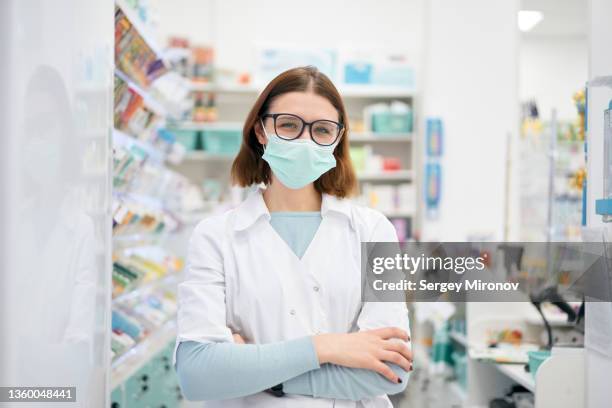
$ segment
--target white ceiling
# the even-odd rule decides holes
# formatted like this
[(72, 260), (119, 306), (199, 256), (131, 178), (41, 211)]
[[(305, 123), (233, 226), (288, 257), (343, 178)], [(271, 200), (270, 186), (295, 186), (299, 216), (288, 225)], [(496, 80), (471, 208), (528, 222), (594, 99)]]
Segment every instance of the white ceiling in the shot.
[(537, 10), (543, 12), (543, 20), (529, 32), (524, 34), (527, 36), (586, 36), (587, 32), (587, 0), (521, 0), (521, 9), (526, 10)]

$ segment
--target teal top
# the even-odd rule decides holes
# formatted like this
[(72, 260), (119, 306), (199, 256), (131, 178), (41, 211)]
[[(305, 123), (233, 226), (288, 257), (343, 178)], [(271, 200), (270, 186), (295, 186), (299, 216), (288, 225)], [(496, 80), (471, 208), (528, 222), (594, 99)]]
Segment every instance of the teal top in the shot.
[(322, 219), (320, 212), (272, 212), (270, 222), (271, 225), (282, 239), (286, 242), (298, 258), (302, 258), (314, 237), (318, 229)]
[[(373, 371), (329, 364), (319, 365), (311, 336), (297, 339), (269, 344), (201, 343), (193, 341), (181, 342), (178, 346), (176, 368), (181, 389), (188, 400), (215, 400), (241, 397), (257, 393), (282, 383), (285, 393), (325, 398), (347, 399), (356, 401), (382, 394), (397, 394), (405, 389), (410, 374), (397, 365), (389, 364), (392, 369), (402, 380), (402, 384), (395, 384)], [(271, 214), (270, 224), (298, 258), (302, 258), (314, 237), (322, 220), (320, 212), (275, 212)]]

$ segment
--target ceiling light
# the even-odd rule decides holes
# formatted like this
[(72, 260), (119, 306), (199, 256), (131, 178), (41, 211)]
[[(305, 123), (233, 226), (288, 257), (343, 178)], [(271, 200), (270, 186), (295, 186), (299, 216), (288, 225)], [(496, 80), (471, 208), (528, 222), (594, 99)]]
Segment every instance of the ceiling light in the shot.
[(541, 11), (529, 10), (520, 10), (518, 13), (518, 26), (519, 30), (523, 32), (527, 32), (534, 28), (537, 24), (541, 22), (543, 18), (543, 14)]

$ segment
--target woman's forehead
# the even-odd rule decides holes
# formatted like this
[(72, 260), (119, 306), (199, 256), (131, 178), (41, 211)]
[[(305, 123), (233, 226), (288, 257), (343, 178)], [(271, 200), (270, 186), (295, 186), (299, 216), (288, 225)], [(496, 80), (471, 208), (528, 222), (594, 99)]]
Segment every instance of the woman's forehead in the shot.
[(338, 121), (339, 117), (337, 110), (328, 99), (313, 92), (290, 92), (277, 96), (272, 102), (269, 109), (271, 113), (291, 113), (299, 116), (308, 121), (323, 119)]

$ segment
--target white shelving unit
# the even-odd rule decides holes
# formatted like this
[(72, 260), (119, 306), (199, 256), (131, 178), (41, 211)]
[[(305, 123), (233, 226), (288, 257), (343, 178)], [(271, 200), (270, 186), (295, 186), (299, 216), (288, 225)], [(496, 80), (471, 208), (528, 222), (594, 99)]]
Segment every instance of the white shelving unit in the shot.
[(165, 159), (164, 153), (154, 146), (135, 137), (129, 135), (125, 132), (114, 128), (112, 133), (114, 146), (123, 146), (128, 147), (134, 145), (136, 145), (147, 153), (150, 159), (151, 159), (158, 163), (162, 163)]
[(123, 383), (127, 380), (140, 368), (150, 361), (150, 358), (165, 347), (172, 339), (176, 338), (176, 324), (174, 320), (170, 320), (162, 327), (115, 360), (112, 364), (111, 385), (112, 390)]
[(518, 384), (523, 386), (531, 392), (535, 392), (535, 381), (531, 373), (526, 372), (523, 364), (493, 364), (499, 371), (510, 379)]
[[(535, 408), (560, 407), (567, 408), (581, 406), (584, 398), (584, 348), (553, 348), (552, 355), (541, 364), (535, 376), (525, 370), (525, 364), (500, 363), (490, 360), (483, 359), (481, 351), (485, 346), (488, 333), (505, 328), (517, 328), (523, 333), (523, 342), (537, 343), (541, 336), (543, 328), (533, 320), (533, 306), (527, 302), (487, 303), (474, 302), (467, 304), (466, 313), (468, 323), (468, 334), (465, 341), (468, 351), (468, 389), (466, 395), (466, 406), (475, 407), (487, 406), (489, 400), (504, 394), (512, 384), (519, 384), (535, 394)], [(523, 361), (527, 361), (526, 354)], [(462, 341), (456, 337), (456, 341)]]
[(261, 90), (256, 88), (251, 85), (219, 85), (208, 83), (191, 83), (191, 90), (195, 92), (204, 92), (227, 93), (235, 93), (254, 94), (258, 94)]
[[(378, 87), (368, 86), (348, 86), (338, 89), (343, 98), (360, 98), (381, 99), (404, 98), (413, 98), (416, 94), (411, 90), (406, 90), (393, 87), (377, 86)], [(233, 93), (258, 94), (264, 89), (251, 85), (229, 84), (218, 85), (209, 83), (194, 83), (191, 85), (192, 91), (214, 92), (221, 93)]]
[(353, 143), (412, 143), (414, 139), (414, 133), (402, 133), (386, 134), (367, 132), (352, 132), (350, 136), (350, 142)]
[(232, 129), (242, 129), (242, 123), (240, 122), (219, 121), (213, 122), (196, 122), (185, 121), (181, 122), (176, 122), (167, 126), (172, 129), (191, 130), (196, 130), (200, 131), (205, 130)]
[[(393, 144), (398, 143), (414, 143), (414, 133), (385, 133), (363, 132), (351, 132), (349, 139), (351, 143), (379, 143), (384, 144), (389, 143)], [(198, 122), (185, 121), (181, 122), (174, 122), (168, 125), (168, 128), (186, 130), (207, 130), (230, 129), (242, 129), (243, 123), (238, 121), (234, 122), (223, 121), (211, 122)]]
[(354, 98), (377, 99), (411, 99), (415, 97), (415, 94), (413, 90), (408, 90), (399, 88), (383, 86), (352, 86), (340, 87), (339, 92), (345, 98)]
[(157, 42), (147, 26), (143, 23), (141, 19), (137, 14), (135, 10), (124, 0), (115, 0), (115, 4), (122, 10), (130, 22), (134, 27), (150, 48), (158, 55), (160, 59), (164, 59), (164, 55), (161, 48)]
[[(160, 353), (167, 353), (170, 342), (176, 337), (176, 306), (173, 300), (177, 285), (182, 276), (180, 258), (185, 255), (186, 239), (181, 224), (191, 224), (180, 219), (176, 212), (182, 210), (182, 201), (176, 199), (188, 183), (179, 174), (173, 174), (168, 164), (176, 154), (172, 140), (156, 133), (172, 114), (161, 91), (152, 91), (155, 83), (145, 88), (119, 69), (115, 69), (115, 77), (125, 82), (131, 91), (142, 97), (144, 106), (154, 113), (142, 133), (134, 130), (142, 127), (122, 119), (113, 131), (112, 136), (116, 162), (120, 166), (114, 176), (119, 183), (113, 195), (114, 208), (122, 208), (118, 213), (130, 211), (152, 218), (141, 231), (135, 229), (129, 218), (123, 226), (120, 221), (124, 215), (116, 215), (116, 221), (120, 228), (113, 227), (113, 260), (119, 264), (113, 266), (114, 280), (117, 285), (112, 302), (113, 313), (119, 313), (127, 323), (117, 327), (124, 330), (130, 323), (136, 327), (132, 346), (126, 350), (126, 345), (131, 344), (124, 333), (113, 338), (113, 350), (117, 353), (111, 363), (111, 400), (121, 406), (141, 405), (153, 392), (164, 406), (178, 406), (178, 391), (174, 389), (165, 391), (152, 389), (144, 378), (156, 376), (152, 381), (162, 379), (170, 387), (174, 380), (172, 371), (157, 366)], [(124, 0), (117, 0), (116, 4), (129, 21), (131, 27), (163, 62), (163, 54), (137, 13)], [(125, 112), (124, 96), (130, 94), (123, 89), (116, 112)], [(143, 308), (151, 302), (157, 302), (154, 311), (143, 312)], [(138, 391), (134, 391), (134, 377), (138, 372)], [(131, 105), (133, 100), (125, 97)], [(127, 61), (120, 61), (130, 67)]]
[(188, 162), (191, 161), (204, 161), (225, 162), (229, 162), (233, 161), (234, 157), (233, 156), (209, 153), (205, 151), (193, 151), (195, 152), (190, 152), (185, 155), (184, 160)]
[(157, 114), (157, 115), (165, 117), (168, 113), (167, 110), (161, 102), (160, 102), (147, 91), (142, 88), (129, 78), (126, 74), (122, 72), (118, 69), (115, 69), (115, 75), (127, 83), (130, 88), (137, 93), (143, 98), (145, 104)]
[[(352, 147), (371, 146), (373, 152), (384, 156), (399, 157), (402, 169), (394, 171), (365, 171), (357, 174), (362, 192), (365, 183), (369, 184), (369, 192), (374, 187), (387, 184), (393, 186), (397, 186), (403, 183), (415, 184), (418, 178), (417, 154), (418, 150), (417, 132), (401, 133), (376, 133), (369, 131), (351, 131), (349, 138)], [(191, 90), (195, 92), (214, 92), (219, 121), (209, 122), (175, 121), (168, 123), (167, 128), (183, 131), (241, 130), (245, 118), (261, 89), (252, 85), (200, 83), (192, 83)], [(229, 169), (233, 158), (226, 155), (212, 154), (205, 151), (191, 151), (186, 154), (182, 162), (173, 168), (188, 176), (195, 183), (204, 183), (204, 177), (218, 180), (222, 186), (230, 184)], [(339, 88), (345, 103), (350, 120), (363, 117), (363, 108), (372, 103), (399, 99), (410, 104), (414, 110), (415, 93), (408, 90), (386, 87), (351, 86)], [(414, 195), (415, 203), (409, 203), (406, 209), (400, 207), (393, 210), (383, 211), (388, 218), (411, 219), (411, 230), (418, 229), (419, 215), (418, 190)], [(370, 201), (367, 197), (360, 201)]]
[(522, 222), (520, 226), (522, 240), (531, 241), (579, 241), (582, 199), (581, 190), (569, 183), (584, 166), (584, 141), (560, 139), (559, 134), (574, 124), (558, 120), (556, 112), (553, 108), (549, 120), (543, 123), (541, 132), (531, 131), (522, 136), (518, 145), (520, 150), (519, 170), (521, 174), (520, 203)]
[(366, 172), (358, 173), (358, 178), (362, 181), (412, 181), (414, 178), (414, 172), (411, 170), (398, 170), (396, 171), (388, 171), (370, 172)]

